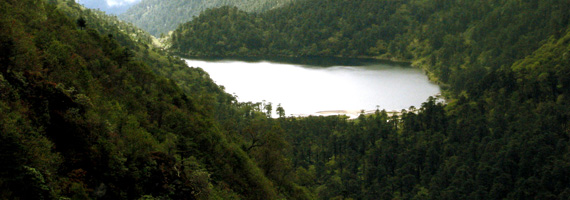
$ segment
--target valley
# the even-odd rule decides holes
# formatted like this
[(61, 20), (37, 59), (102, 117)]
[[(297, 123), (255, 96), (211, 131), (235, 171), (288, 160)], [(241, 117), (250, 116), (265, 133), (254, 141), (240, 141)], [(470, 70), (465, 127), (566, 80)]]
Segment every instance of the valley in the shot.
[[(0, 161), (0, 199), (570, 199), (570, 1), (506, 0), (483, 1), (367, 0), (225, 1), (221, 0), (171, 1), (143, 0), (119, 17), (83, 7), (72, 0), (0, 0)], [(365, 108), (365, 115), (341, 115)], [(159, 34), (164, 33), (162, 46), (154, 45)], [(441, 92), (444, 102), (433, 96)]]

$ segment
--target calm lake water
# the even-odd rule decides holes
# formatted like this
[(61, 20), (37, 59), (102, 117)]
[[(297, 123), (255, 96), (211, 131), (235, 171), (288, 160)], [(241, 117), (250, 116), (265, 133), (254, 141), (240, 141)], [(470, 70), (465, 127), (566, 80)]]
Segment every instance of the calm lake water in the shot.
[(362, 59), (312, 58), (282, 58), (267, 60), (207, 60), (185, 59), (189, 66), (203, 68), (217, 84), (223, 85), (228, 93), (237, 95), (239, 102), (260, 102), (264, 100), (273, 103), (274, 108), (280, 103), (284, 108), (287, 115), (303, 116), (325, 114), (340, 114), (357, 115), (361, 110), (370, 111), (374, 110), (378, 107), (388, 111), (406, 109), (412, 106), (419, 107), (430, 96), (434, 96), (440, 92), (440, 88), (435, 84), (431, 83), (421, 70), (402, 64), (384, 62)]

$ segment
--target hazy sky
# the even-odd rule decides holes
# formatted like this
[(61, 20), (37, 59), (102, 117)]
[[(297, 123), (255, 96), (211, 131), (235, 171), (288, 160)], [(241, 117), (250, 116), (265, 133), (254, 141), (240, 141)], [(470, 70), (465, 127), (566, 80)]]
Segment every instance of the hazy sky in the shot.
[(140, 0), (106, 0), (107, 5), (111, 7), (116, 6), (121, 6), (129, 4), (132, 4)]
[(95, 9), (99, 9), (108, 13), (109, 14), (119, 14), (124, 12), (131, 6), (141, 1), (139, 0), (75, 0), (79, 3), (85, 6), (85, 7)]

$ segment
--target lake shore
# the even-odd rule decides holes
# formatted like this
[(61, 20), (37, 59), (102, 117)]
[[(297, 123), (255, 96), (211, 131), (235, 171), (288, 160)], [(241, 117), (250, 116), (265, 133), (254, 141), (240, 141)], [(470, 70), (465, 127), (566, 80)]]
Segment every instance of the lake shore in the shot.
[[(214, 61), (227, 60), (238, 60), (248, 62), (271, 61), (277, 62), (298, 63), (306, 63), (307, 60), (316, 59), (330, 60), (336, 62), (340, 60), (350, 60), (354, 61), (358, 60), (362, 61), (386, 63), (387, 64), (403, 66), (413, 66), (413, 61), (393, 58), (388, 57), (372, 56), (329, 56), (307, 55), (244, 55), (237, 55), (215, 56), (202, 56), (188, 55), (178, 54), (176, 55), (182, 58), (189, 59)], [(323, 66), (327, 66), (326, 64)]]
[[(366, 115), (370, 115), (374, 114), (377, 110), (328, 110), (326, 111), (319, 111), (313, 114), (293, 114), (290, 116), (299, 117), (320, 116), (330, 116), (343, 115), (349, 117), (349, 119), (355, 119), (362, 114)], [(392, 110), (386, 112), (389, 118), (395, 115), (397, 116), (401, 115), (402, 111)]]
[[(306, 58), (305, 60), (299, 59), (296, 63), (286, 62), (286, 59), (281, 62), (273, 62), (265, 60), (253, 59), (247, 61), (226, 59), (220, 60), (195, 60), (185, 59), (188, 65), (201, 67), (217, 83), (224, 86), (226, 92), (234, 94), (239, 102), (256, 102), (267, 101), (282, 104), (290, 117), (345, 115), (351, 118), (357, 118), (360, 114), (371, 115), (375, 113), (374, 105), (383, 105), (390, 116), (400, 114), (399, 108), (408, 108), (412, 105), (418, 107), (429, 97), (441, 92), (438, 86), (430, 82), (422, 71), (408, 66), (391, 65), (371, 60), (349, 59), (340, 59)], [(356, 109), (360, 107), (367, 109)]]

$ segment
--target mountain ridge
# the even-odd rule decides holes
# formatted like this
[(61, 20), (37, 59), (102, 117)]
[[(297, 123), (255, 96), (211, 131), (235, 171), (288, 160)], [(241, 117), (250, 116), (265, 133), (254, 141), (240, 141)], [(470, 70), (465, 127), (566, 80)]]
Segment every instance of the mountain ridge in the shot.
[(137, 0), (132, 2), (126, 1), (128, 2), (115, 2), (121, 4), (109, 5), (109, 3), (104, 0), (77, 0), (78, 3), (86, 7), (87, 8), (100, 10), (105, 12), (110, 15), (119, 15), (125, 12), (132, 6), (140, 1), (141, 0)]
[(251, 14), (229, 6), (208, 10), (195, 20), (180, 26), (173, 36), (174, 51), (180, 55), (285, 55), (354, 56), (363, 55), (412, 60), (445, 88), (450, 101), (444, 104), (431, 97), (418, 108), (412, 107), (396, 116), (381, 110), (349, 121), (346, 116), (286, 117), (284, 109), (278, 106), (279, 118), (271, 118), (273, 109), (271, 103), (241, 102), (214, 83), (205, 71), (187, 66), (180, 58), (152, 45), (152, 37), (140, 29), (97, 11), (87, 10), (70, 0), (0, 0), (0, 161), (0, 199), (566, 199), (570, 198), (570, 17), (570, 2), (561, 0), (436, 1), (308, 0), (259, 14)]
[(261, 12), (282, 6), (295, 0), (291, 0), (212, 0), (191, 0), (187, 1), (173, 0), (164, 1), (156, 0), (143, 0), (119, 16), (122, 20), (130, 22), (147, 31), (156, 37), (158, 37), (162, 34), (167, 34), (174, 29), (180, 24), (191, 20), (205, 10), (211, 8), (223, 6), (235, 6), (247, 12)]

